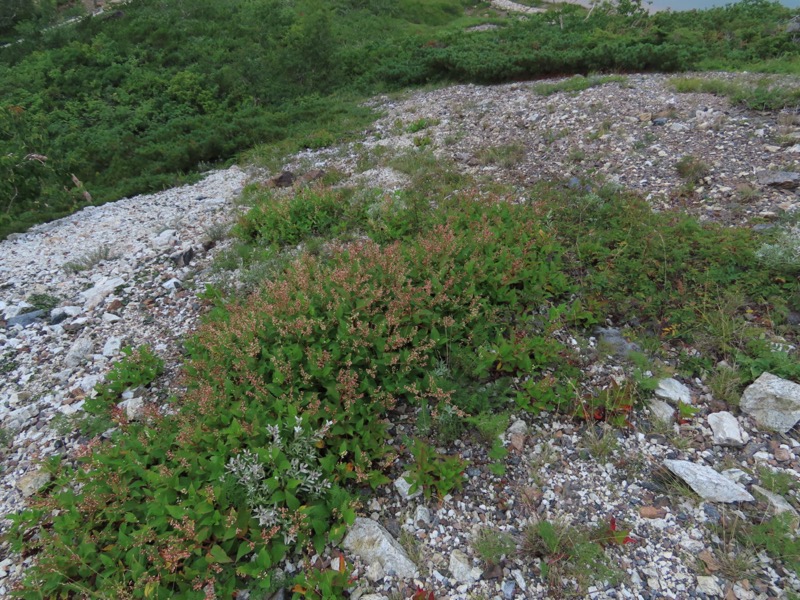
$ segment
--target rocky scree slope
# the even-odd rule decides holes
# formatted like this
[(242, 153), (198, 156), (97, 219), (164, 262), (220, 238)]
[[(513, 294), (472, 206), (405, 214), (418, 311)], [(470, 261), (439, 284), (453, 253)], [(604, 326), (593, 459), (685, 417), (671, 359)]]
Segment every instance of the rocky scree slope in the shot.
[[(625, 435), (546, 417), (515, 416), (503, 438), (510, 451), (505, 476), (490, 473), (485, 449), (457, 440), (457, 453), (471, 461), (464, 490), (434, 506), (405, 493), (398, 464), (394, 486), (385, 487), (365, 508), (363, 517), (379, 522), (384, 530), (363, 527), (368, 533), (402, 539), (415, 567), (404, 580), (400, 566), (360, 553), (357, 539), (348, 541), (358, 583), (353, 596), (376, 600), (399, 590), (430, 589), (437, 598), (540, 598), (554, 594), (531, 564), (512, 554), (489, 568), (478, 559), (472, 542), (483, 528), (516, 535), (537, 518), (591, 526), (617, 520), (625, 523), (635, 543), (605, 550), (620, 570), (621, 580), (582, 588), (584, 596), (595, 598), (783, 598), (800, 587), (796, 574), (765, 554), (753, 553), (740, 571), (727, 569), (724, 558), (731, 540), (720, 538), (717, 526), (763, 513), (797, 509), (797, 485), (781, 499), (758, 493), (758, 468), (800, 479), (800, 444), (793, 429), (783, 434), (767, 430), (753, 414), (730, 415), (702, 380), (665, 381), (648, 409), (634, 416), (635, 434)], [(676, 205), (704, 219), (762, 226), (798, 206), (797, 186), (771, 184), (771, 173), (798, 171), (797, 115), (791, 111), (758, 113), (733, 107), (725, 99), (704, 94), (675, 94), (664, 75), (640, 76), (573, 94), (538, 95), (532, 82), (490, 87), (460, 86), (375, 99), (372, 104), (386, 114), (355, 144), (296, 155), (284, 167), (299, 174), (313, 169), (340, 170), (347, 183), (396, 189), (406, 184), (407, 176), (365, 156), (424, 147), (463, 170), (518, 185), (520, 190), (538, 179), (599, 177), (642, 192), (657, 210)], [(120, 356), (120, 346), (150, 344), (167, 363), (166, 375), (140, 394), (144, 403), (162, 403), (175, 384), (181, 361), (180, 340), (193, 329), (203, 309), (197, 295), (213, 276), (209, 263), (226, 242), (212, 243), (214, 224), (230, 222), (240, 190), (247, 181), (267, 178), (235, 168), (212, 173), (198, 184), (87, 209), (65, 219), (37, 227), (0, 244), (0, 314), (6, 326), (0, 333), (0, 422), (6, 434), (0, 477), (0, 513), (12, 514), (47, 481), (36, 465), (51, 454), (70, 454), (84, 440), (64, 426)], [(629, 344), (611, 324), (586, 342), (587, 369), (598, 388), (626, 378), (624, 360)], [(31, 559), (9, 555), (6, 545), (0, 546), (0, 596), (6, 596)], [(690, 189), (674, 168), (687, 153), (708, 163), (708, 172)], [(662, 483), (665, 468), (688, 480), (700, 498), (671, 493)], [(700, 411), (688, 424), (677, 425), (675, 408), (688, 401)], [(33, 294), (49, 297), (57, 305), (52, 311), (28, 312)], [(396, 424), (396, 439), (413, 432), (413, 415)], [(710, 475), (693, 464), (722, 473), (710, 490), (702, 484)], [(596, 456), (590, 449), (605, 436), (612, 449)], [(83, 262), (87, 269), (71, 274), (64, 265)]]

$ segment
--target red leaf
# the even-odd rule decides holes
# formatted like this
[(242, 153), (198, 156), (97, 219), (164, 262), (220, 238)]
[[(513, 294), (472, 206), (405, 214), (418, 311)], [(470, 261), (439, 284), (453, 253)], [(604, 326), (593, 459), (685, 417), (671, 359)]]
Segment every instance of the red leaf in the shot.
[(626, 536), (623, 541), (622, 543), (625, 544), (635, 544), (636, 542), (637, 541), (629, 536)]
[(617, 526), (615, 517), (612, 516), (610, 519), (610, 531), (614, 532), (615, 531), (617, 530)]

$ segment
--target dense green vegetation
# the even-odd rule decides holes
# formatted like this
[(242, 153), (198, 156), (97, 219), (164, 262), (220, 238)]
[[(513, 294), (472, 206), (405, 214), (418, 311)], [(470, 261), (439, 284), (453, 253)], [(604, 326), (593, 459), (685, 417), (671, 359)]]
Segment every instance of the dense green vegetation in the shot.
[[(166, 415), (151, 407), (133, 420), (118, 404), (126, 388), (151, 384), (164, 366), (146, 347), (127, 352), (100, 386), (77, 425), (92, 441), (80, 447), (77, 467), (52, 459), (44, 465), (55, 477), (14, 520), (10, 538), (37, 561), (17, 595), (23, 598), (231, 598), (235, 590), (250, 590), (254, 599), (290, 586), (296, 598), (345, 598), (347, 568), (319, 570), (304, 559), (339, 540), (370, 490), (385, 483), (394, 460), (408, 463), (409, 480), (429, 498), (460, 487), (465, 463), (434, 448), (468, 436), (484, 447), (488, 471), (502, 475), (506, 450), (496, 441), (514, 410), (625, 425), (634, 406), (654, 386), (649, 374), (667, 368), (706, 378), (716, 398), (734, 403), (744, 386), (765, 371), (797, 379), (800, 369), (784, 348), (797, 341), (786, 317), (799, 309), (796, 254), (765, 260), (763, 248), (782, 248), (779, 235), (719, 227), (674, 213), (654, 213), (643, 199), (614, 188), (543, 183), (525, 192), (470, 179), (420, 148), (383, 159), (413, 182), (407, 190), (332, 189), (323, 183), (284, 197), (253, 185), (242, 198), (248, 209), (233, 227), (234, 245), (217, 263), (242, 268), (249, 296), (210, 287), (203, 296), (212, 308), (203, 327), (187, 345), (186, 392)], [(43, 32), (43, 14), (12, 24), (25, 40), (0, 50), (0, 234), (93, 202), (164, 186), (261, 143), (286, 149), (328, 146), (371, 117), (356, 101), (375, 91), (450, 80), (489, 82), (567, 73), (720, 67), (796, 71), (799, 48), (782, 30), (790, 10), (759, 0), (699, 13), (647, 15), (636, 4), (600, 7), (590, 14), (571, 5), (523, 21), (481, 16), (487, 8), (461, 0), (229, 0), (134, 0), (117, 19), (96, 18)], [(558, 556), (583, 572), (612, 579), (603, 557), (608, 544), (624, 545), (627, 531), (611, 522), (585, 539), (544, 524), (516, 539), (526, 561)], [(623, 365), (630, 380), (600, 392), (584, 385), (592, 328), (610, 316), (647, 350)], [(790, 557), (797, 545), (769, 520), (753, 529), (756, 543), (779, 558)], [(387, 426), (400, 408), (417, 418), (415, 439), (390, 440)], [(557, 587), (569, 569), (545, 561), (539, 575)], [(589, 76), (539, 90), (578, 90), (605, 80)], [(483, 154), (485, 163), (502, 164), (520, 150), (512, 147)], [(287, 556), (304, 567), (290, 582), (276, 569)], [(489, 20), (500, 28), (470, 33), (464, 27)], [(420, 132), (430, 124), (420, 119), (408, 128)], [(721, 85), (712, 91), (734, 95), (738, 91)], [(686, 178), (703, 165), (685, 164)], [(95, 436), (116, 427), (110, 440)]]
[[(188, 394), (175, 400), (175, 414), (151, 413), (132, 423), (116, 405), (126, 384), (144, 385), (159, 373), (159, 364), (143, 349), (119, 362), (99, 391), (81, 427), (89, 433), (119, 426), (111, 442), (95, 439), (83, 449), (77, 470), (54, 462), (47, 467), (58, 476), (27, 512), (15, 517), (17, 544), (38, 557), (20, 597), (37, 598), (74, 594), (105, 598), (204, 598), (210, 589), (223, 598), (240, 588), (263, 594), (289, 583), (275, 571), (283, 557), (299, 558), (339, 540), (361, 497), (386, 481), (387, 468), (398, 458), (409, 461), (410, 481), (431, 497), (461, 486), (464, 461), (435, 452), (432, 444), (469, 436), (484, 445), (494, 474), (504, 472), (505, 450), (492, 442), (507, 424), (508, 410), (552, 413), (622, 425), (653, 382), (642, 374), (656, 367), (662, 343), (701, 349), (678, 364), (685, 374), (711, 374), (720, 360), (729, 362), (727, 384), (739, 391), (763, 371), (798, 378), (797, 364), (772, 343), (778, 332), (793, 340), (784, 316), (796, 306), (800, 283), (779, 266), (759, 264), (756, 250), (771, 239), (749, 231), (706, 225), (676, 213), (653, 213), (645, 200), (613, 188), (582, 189), (552, 183), (529, 190), (525, 198), (495, 185), (493, 192), (437, 161), (428, 150), (420, 149), (387, 159), (414, 179), (410, 189), (390, 195), (367, 189), (334, 190), (322, 185), (282, 198), (254, 185), (244, 198), (252, 208), (241, 216), (234, 233), (247, 269), (268, 274), (248, 297), (226, 297), (224, 290), (208, 289), (205, 297), (215, 305), (198, 335), (188, 344)], [(630, 383), (597, 394), (584, 388), (584, 356), (568, 339), (585, 340), (592, 326), (610, 316), (625, 324), (629, 335), (649, 346), (651, 355), (632, 358)], [(295, 597), (342, 597), (347, 574), (307, 566), (294, 580)], [(576, 564), (605, 565), (604, 546), (623, 543), (627, 532), (612, 527), (600, 540), (574, 549)], [(389, 443), (387, 424), (396, 420), (399, 407), (418, 413), (417, 438)], [(521, 543), (530, 561), (556, 551), (528, 535)], [(775, 553), (781, 557), (790, 541), (781, 537)]]
[[(355, 100), (377, 91), (433, 82), (468, 81), (487, 83), (570, 73), (717, 68), (743, 68), (782, 71), (797, 70), (799, 47), (784, 30), (791, 10), (765, 0), (747, 0), (728, 7), (699, 12), (649, 15), (630, 2), (596, 8), (587, 20), (583, 8), (567, 5), (525, 20), (495, 18), (485, 6), (473, 0), (335, 0), (233, 0), (223, 3), (210, 0), (134, 0), (120, 11), (58, 28), (42, 28), (52, 3), (39, 4), (39, 17), (22, 11), (0, 24), (9, 41), (22, 37), (0, 51), (0, 236), (92, 203), (172, 185), (193, 172), (230, 159), (248, 147), (292, 137), (296, 146), (317, 147), (330, 144), (370, 116)], [(466, 26), (489, 21), (500, 25), (493, 31), (469, 32)]]

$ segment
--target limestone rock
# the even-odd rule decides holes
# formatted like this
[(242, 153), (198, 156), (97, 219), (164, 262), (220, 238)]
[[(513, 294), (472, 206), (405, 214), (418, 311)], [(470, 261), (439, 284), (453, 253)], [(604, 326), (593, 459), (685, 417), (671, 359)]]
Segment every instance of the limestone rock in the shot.
[(93, 348), (93, 343), (91, 339), (83, 337), (85, 338), (80, 338), (73, 343), (66, 355), (64, 361), (67, 367), (74, 368), (86, 361)]
[(705, 500), (728, 503), (754, 501), (753, 497), (747, 492), (745, 488), (731, 481), (710, 467), (682, 460), (665, 460), (664, 464), (670, 471), (682, 479), (699, 495)]
[(411, 561), (403, 548), (389, 533), (385, 528), (370, 519), (358, 517), (350, 528), (342, 543), (344, 548), (356, 554), (369, 565), (378, 562), (386, 574), (394, 573), (397, 577), (404, 578), (416, 577), (418, 573), (416, 565)]
[(691, 392), (684, 384), (672, 378), (667, 378), (659, 381), (658, 386), (654, 393), (657, 397), (672, 403), (681, 402), (685, 404), (692, 404)]
[(80, 293), (84, 300), (84, 309), (90, 310), (96, 307), (116, 288), (125, 284), (125, 280), (119, 277), (106, 278), (98, 282), (91, 288)]
[(725, 446), (742, 447), (748, 441), (749, 437), (741, 428), (736, 418), (730, 413), (726, 411), (719, 412), (708, 415), (708, 421), (713, 433), (713, 443), (719, 445)]
[(125, 411), (127, 419), (130, 421), (142, 421), (144, 417), (144, 399), (140, 397), (136, 397), (124, 400), (116, 405)]
[(409, 500), (416, 498), (422, 495), (422, 489), (417, 489), (413, 494), (410, 491), (412, 484), (407, 481), (406, 477), (410, 477), (410, 472), (405, 470), (401, 475), (394, 483), (394, 485), (402, 499)]
[(159, 247), (165, 247), (173, 245), (175, 243), (177, 234), (176, 230), (172, 229), (166, 229), (151, 239), (154, 246)]
[(649, 399), (648, 405), (654, 419), (667, 425), (672, 425), (674, 420), (675, 410), (668, 404), (662, 400), (654, 399)]
[(705, 594), (711, 597), (723, 597), (723, 591), (717, 582), (717, 578), (713, 576), (697, 576), (697, 591)]
[(776, 515), (786, 513), (790, 513), (796, 528), (800, 520), (800, 515), (790, 503), (782, 496), (765, 489), (759, 486), (754, 485), (752, 488), (757, 495), (763, 497), (769, 505), (771, 514)]
[(452, 551), (450, 556), (449, 569), (454, 579), (460, 583), (465, 584), (473, 583), (479, 580), (483, 571), (477, 567), (473, 567), (469, 558), (463, 551), (457, 549)]
[(760, 174), (757, 181), (762, 185), (784, 189), (794, 189), (800, 186), (800, 173), (785, 171), (767, 171)]
[(415, 511), (414, 520), (415, 525), (419, 527), (420, 526), (430, 525), (432, 521), (430, 510), (424, 506), (418, 506)]
[(740, 407), (743, 412), (753, 417), (760, 427), (770, 429), (783, 433), (788, 432), (800, 419), (800, 385), (765, 372), (756, 381), (746, 388), (741, 398)]
[(27, 498), (32, 496), (46, 485), (51, 480), (51, 476), (49, 473), (41, 471), (33, 471), (25, 474), (17, 481), (16, 486), (21, 492), (23, 496)]

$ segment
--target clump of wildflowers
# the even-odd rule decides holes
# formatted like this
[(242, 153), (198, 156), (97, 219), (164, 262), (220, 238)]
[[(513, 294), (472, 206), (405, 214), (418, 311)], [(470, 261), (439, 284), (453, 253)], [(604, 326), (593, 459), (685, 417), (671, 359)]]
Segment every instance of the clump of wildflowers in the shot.
[(324, 496), (331, 486), (330, 480), (326, 479), (319, 465), (318, 445), (329, 430), (332, 423), (328, 422), (319, 430), (307, 431), (299, 417), (295, 417), (295, 424), (291, 428), (273, 424), (266, 427), (272, 438), (271, 445), (257, 452), (246, 449), (236, 456), (230, 458), (226, 466), (226, 472), (244, 492), (247, 504), (261, 527), (268, 528), (278, 527), (284, 536), (284, 542), (288, 544), (296, 540), (296, 522), (274, 497), (276, 491), (289, 489), (296, 495), (302, 495), (310, 499), (318, 499)]

